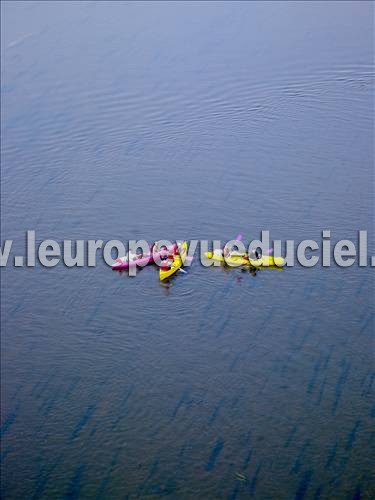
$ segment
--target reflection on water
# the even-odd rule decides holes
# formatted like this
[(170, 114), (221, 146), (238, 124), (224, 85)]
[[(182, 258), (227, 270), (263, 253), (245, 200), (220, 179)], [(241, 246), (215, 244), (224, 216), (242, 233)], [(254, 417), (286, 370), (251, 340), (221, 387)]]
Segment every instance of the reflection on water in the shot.
[[(332, 239), (355, 238), (357, 230), (372, 229), (373, 171), (373, 3), (290, 3), (2, 2), (2, 238), (14, 239), (14, 254), (22, 255), (26, 229), (36, 229), (37, 242), (47, 238), (62, 239), (232, 239), (240, 231), (248, 241), (268, 228), (273, 239), (320, 239), (322, 229), (331, 229)], [(149, 265), (131, 279), (124, 273), (113, 273), (102, 261), (97, 268), (8, 268), (2, 271), (2, 467), (3, 498), (134, 498), (166, 496), (173, 498), (371, 498), (375, 374), (371, 349), (373, 338), (372, 270), (360, 268), (292, 268), (281, 272), (202, 267), (195, 259), (186, 275), (179, 273), (168, 283), (159, 283), (158, 269)]]

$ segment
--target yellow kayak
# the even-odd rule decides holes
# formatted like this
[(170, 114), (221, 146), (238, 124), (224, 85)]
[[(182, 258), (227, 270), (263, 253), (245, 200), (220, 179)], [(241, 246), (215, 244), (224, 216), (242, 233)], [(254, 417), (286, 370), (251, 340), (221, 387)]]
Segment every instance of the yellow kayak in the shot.
[(247, 255), (236, 255), (226, 258), (222, 255), (217, 255), (210, 252), (206, 252), (205, 255), (208, 258), (217, 261), (225, 263), (232, 267), (247, 265), (247, 266), (260, 267), (267, 267), (274, 266), (281, 267), (286, 263), (282, 257), (263, 256), (259, 259), (248, 259)]
[(179, 247), (178, 252), (179, 250), (179, 254), (173, 256), (173, 262), (171, 266), (168, 270), (163, 270), (161, 267), (159, 270), (159, 275), (160, 281), (162, 281), (167, 278), (168, 278), (174, 274), (181, 268), (184, 263), (186, 259), (188, 247), (187, 241), (184, 241)]

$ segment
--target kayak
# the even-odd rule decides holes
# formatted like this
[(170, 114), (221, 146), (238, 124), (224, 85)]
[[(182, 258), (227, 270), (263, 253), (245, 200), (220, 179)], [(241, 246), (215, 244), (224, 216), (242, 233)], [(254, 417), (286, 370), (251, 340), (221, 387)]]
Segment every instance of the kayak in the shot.
[(159, 275), (160, 281), (162, 281), (170, 277), (178, 271), (182, 266), (186, 260), (188, 247), (187, 241), (184, 241), (178, 249), (178, 253), (173, 255), (173, 261), (171, 265), (168, 269), (161, 267), (159, 271)]
[(225, 263), (232, 267), (247, 265), (247, 266), (260, 267), (266, 267), (273, 266), (282, 267), (285, 263), (284, 259), (281, 257), (266, 256), (266, 254), (259, 259), (248, 259), (247, 256), (241, 255), (236, 255), (226, 258), (222, 255), (216, 255), (211, 252), (205, 252), (205, 256), (210, 259), (224, 263)]
[[(112, 266), (112, 270), (122, 270), (127, 269), (132, 266), (138, 265), (142, 267), (154, 261), (154, 258), (159, 258), (166, 253), (166, 250), (162, 250), (159, 252), (155, 252), (154, 254), (151, 252), (145, 254), (140, 258), (129, 262), (128, 257), (129, 256), (125, 256), (117, 259)], [(167, 247), (167, 252), (174, 252), (177, 247), (177, 243)]]
[(236, 255), (229, 257), (225, 258), (221, 255), (216, 255), (211, 252), (206, 252), (205, 255), (207, 258), (227, 264), (233, 267), (246, 265), (256, 267), (266, 267), (275, 266), (280, 267), (284, 266), (285, 262), (282, 257), (264, 256), (259, 259), (249, 259), (242, 255)]

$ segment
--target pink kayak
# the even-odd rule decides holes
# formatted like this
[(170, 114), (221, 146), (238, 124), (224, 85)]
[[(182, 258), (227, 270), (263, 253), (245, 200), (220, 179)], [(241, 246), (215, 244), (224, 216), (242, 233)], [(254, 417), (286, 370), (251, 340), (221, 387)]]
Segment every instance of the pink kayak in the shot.
[(122, 270), (127, 269), (132, 266), (138, 265), (142, 267), (154, 261), (154, 257), (160, 257), (170, 252), (174, 252), (177, 247), (177, 243), (167, 247), (167, 250), (162, 250), (153, 254), (152, 252), (145, 254), (140, 258), (129, 262), (128, 259), (128, 255), (117, 259), (115, 263), (111, 266), (113, 270)]

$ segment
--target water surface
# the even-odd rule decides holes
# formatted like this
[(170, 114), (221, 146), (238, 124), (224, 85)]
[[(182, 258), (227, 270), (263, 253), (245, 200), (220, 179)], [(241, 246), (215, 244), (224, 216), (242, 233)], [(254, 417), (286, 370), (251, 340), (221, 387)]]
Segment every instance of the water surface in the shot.
[[(231, 239), (241, 232), (248, 241), (267, 228), (274, 239), (320, 239), (322, 229), (331, 229), (332, 239), (357, 238), (357, 230), (372, 230), (374, 189), (373, 119), (374, 99), (373, 3), (367, 2), (252, 2), (132, 3), (123, 2), (2, 2), (2, 207), (2, 239), (14, 239), (14, 254), (23, 254), (26, 229), (36, 229), (37, 239), (76, 239)], [(262, 271), (254, 277), (239, 270), (205, 269), (196, 261), (187, 273), (162, 286), (152, 265), (133, 278), (112, 271), (101, 260), (96, 268), (8, 268), (2, 271), (2, 497), (7, 498), (238, 498), (369, 498), (375, 493), (371, 481), (371, 463), (374, 451), (373, 271), (365, 268), (291, 268), (282, 272)]]

